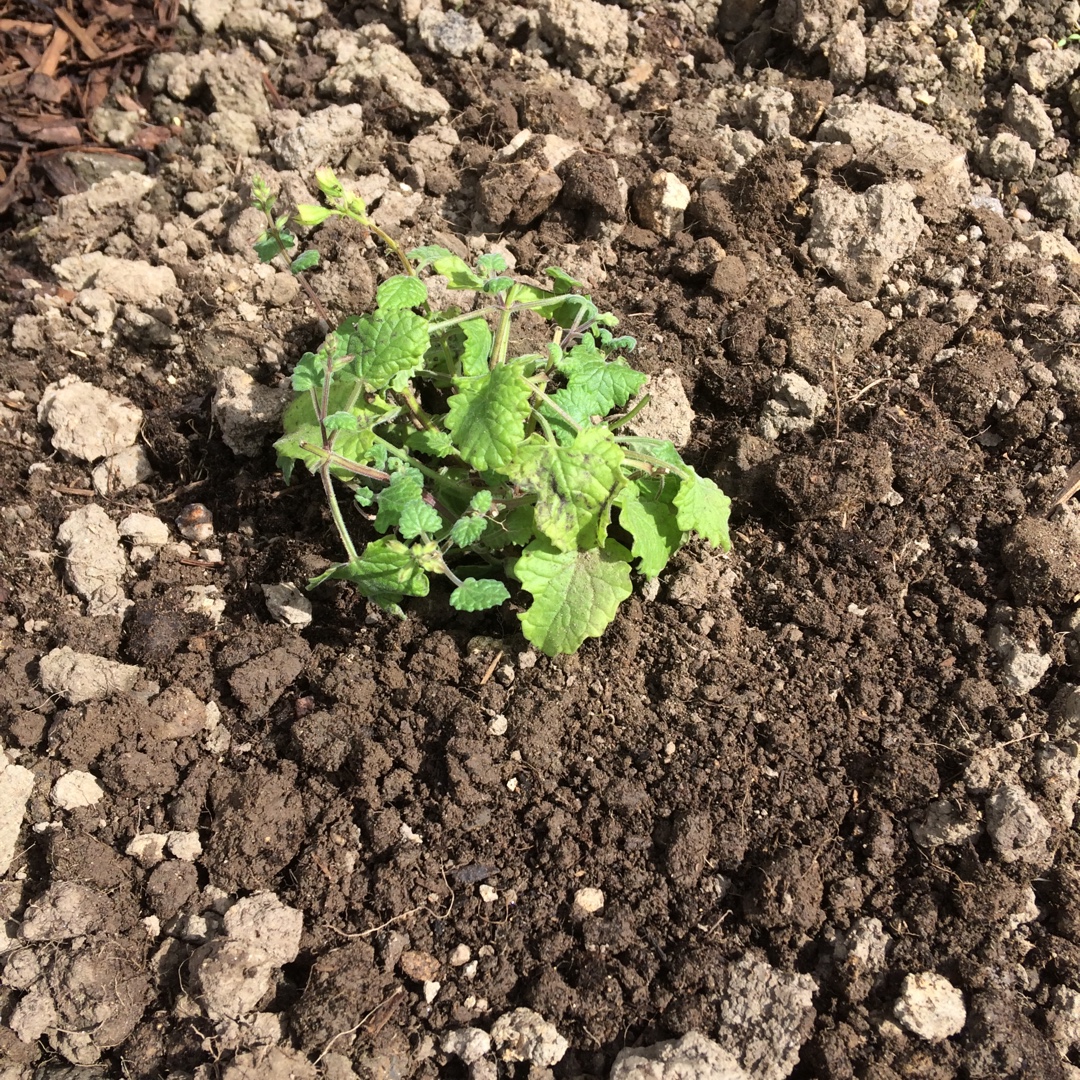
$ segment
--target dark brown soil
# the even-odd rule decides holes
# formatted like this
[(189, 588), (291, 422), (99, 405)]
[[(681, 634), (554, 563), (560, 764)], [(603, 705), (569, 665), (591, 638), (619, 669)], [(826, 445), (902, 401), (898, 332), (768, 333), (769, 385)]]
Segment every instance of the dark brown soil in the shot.
[[(1007, 216), (976, 209), (925, 230), (916, 251), (892, 270), (910, 289), (856, 305), (804, 259), (810, 184), (827, 175), (857, 191), (875, 181), (797, 141), (779, 141), (728, 180), (708, 139), (677, 138), (671, 108), (704, 101), (713, 86), (777, 85), (797, 95), (792, 131), (806, 141), (834, 91), (897, 107), (895, 71), (835, 86), (821, 53), (797, 47), (765, 17), (724, 37), (700, 33), (665, 4), (631, 15), (656, 70), (634, 103), (589, 110), (563, 88), (531, 78), (495, 30), (503, 5), (465, 4), (498, 47), (483, 61), (436, 58), (410, 38), (409, 55), (449, 102), (460, 143), (442, 171), (421, 178), (450, 221), (422, 209), (399, 228), (408, 243), (466, 230), (475, 208), (529, 273), (554, 263), (595, 270), (593, 296), (641, 342), (634, 362), (649, 374), (676, 371), (697, 415), (687, 456), (734, 497), (732, 555), (693, 546), (678, 556), (651, 601), (637, 591), (607, 633), (567, 659), (538, 656), (517, 633), (516, 609), (462, 616), (438, 587), (397, 622), (336, 582), (314, 590), (314, 623), (302, 632), (271, 621), (259, 586), (307, 579), (339, 554), (317, 482), (284, 487), (270, 451), (246, 461), (225, 448), (209, 411), (216, 370), (233, 363), (273, 386), (320, 334), (298, 301), (246, 323), (227, 299), (185, 289), (172, 345), (59, 346), (1, 357), (0, 737), (36, 781), (0, 900), (12, 938), (32, 907), (77, 884), (84, 928), (49, 935), (38, 983), (15, 977), (12, 946), (0, 991), (0, 1059), (11, 1077), (56, 1076), (73, 1053), (55, 1029), (90, 1032), (93, 995), (107, 1033), (87, 1035), (86, 1075), (138, 1078), (286, 1075), (298, 1060), (243, 1056), (274, 1040), (310, 1059), (343, 1054), (359, 1077), (466, 1075), (440, 1048), (443, 1035), (528, 1005), (569, 1040), (554, 1076), (606, 1076), (617, 1052), (695, 1030), (727, 1046), (730, 974), (746, 956), (816, 982), (792, 1077), (805, 1078), (1058, 1078), (1077, 1074), (1066, 998), (1080, 990), (1080, 904), (1071, 795), (1047, 755), (1076, 755), (1078, 528), (1066, 512), (1048, 515), (1076, 447), (1076, 265), (1010, 254), (1018, 200), (1035, 209), (1042, 173), (992, 187)], [(130, 397), (147, 412), (143, 438), (157, 470), (151, 481), (101, 503), (115, 521), (135, 509), (169, 521), (195, 500), (212, 510), (220, 565), (166, 551), (130, 581), (127, 617), (89, 617), (65, 584), (56, 527), (92, 498), (86, 466), (54, 452), (34, 413), (44, 386), (69, 373)], [(231, 901), (268, 890), (304, 916), (299, 955), (277, 967), (254, 1011), (280, 1018), (276, 1039), (259, 1038), (206, 1015), (188, 969)], [(988, 1), (973, 24), (987, 61), (978, 86), (947, 85), (915, 115), (969, 149), (995, 130), (1027, 40), (1067, 33), (1053, 4), (1023, 4), (1003, 30)], [(38, 659), (59, 646), (142, 666), (143, 685), (107, 700), (72, 706), (40, 689)], [(927, 1042), (894, 1019), (906, 974), (937, 972), (963, 993), (968, 1023), (949, 1039)], [(405, 145), (424, 125), (369, 89), (358, 93), (369, 137), (353, 164), (415, 184)], [(629, 217), (604, 159), (636, 190), (658, 168), (677, 173), (695, 192), (684, 229), (664, 238)], [(1013, 859), (986, 828), (988, 793), (1009, 782), (1025, 790), (1053, 829), (1041, 853)], [(785, 371), (827, 392), (827, 407), (804, 428), (765, 439), (759, 419)], [(286, 106), (317, 109), (325, 62), (302, 40), (268, 67)], [(529, 156), (507, 171), (492, 155), (524, 127), (574, 140), (584, 149), (551, 173)], [(322, 247), (354, 291), (326, 292), (336, 314), (372, 294), (360, 238), (333, 233)], [(75, 1002), (39, 1040), (22, 1041), (7, 1023), (32, 984)], [(224, 739), (152, 711), (148, 682), (217, 704)], [(197, 183), (193, 135), (162, 146), (163, 221)], [(202, 854), (145, 865), (127, 851), (137, 834), (197, 832)], [(52, 281), (25, 217), (5, 232), (6, 256), (27, 280)], [(48, 801), (53, 782), (73, 769), (91, 772), (105, 791), (97, 805), (62, 811)], [(1062, 147), (1036, 166), (1050, 176), (1076, 155), (1068, 86), (1045, 90)], [(918, 827), (940, 802), (969, 826), (958, 843), (920, 844)], [(1050, 664), (1034, 687), (1016, 687), (1002, 634)], [(212, 585), (226, 603), (220, 623), (182, 611), (186, 587)], [(885, 955), (873, 964), (837, 944), (879, 919)], [(45, 289), (32, 284), (3, 301), (3, 324), (45, 310)], [(978, 302), (969, 320), (954, 319), (942, 275), (953, 266)], [(401, 19), (333, 4), (319, 26), (383, 20), (404, 41)], [(232, 48), (180, 22), (179, 48)], [(604, 908), (583, 916), (573, 898), (583, 886), (603, 890)], [(942, 9), (932, 37), (945, 50), (958, 15)], [(600, 267), (602, 229), (615, 227), (614, 263)], [(871, 4), (863, 31), (896, 21)]]

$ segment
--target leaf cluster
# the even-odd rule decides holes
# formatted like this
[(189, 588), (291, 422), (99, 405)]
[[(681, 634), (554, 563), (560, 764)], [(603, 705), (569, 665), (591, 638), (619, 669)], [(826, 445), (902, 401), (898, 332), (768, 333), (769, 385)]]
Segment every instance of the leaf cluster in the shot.
[[(620, 434), (623, 426), (642, 405), (627, 409), (648, 380), (621, 356), (635, 346), (632, 338), (614, 336), (615, 317), (600, 311), (572, 277), (553, 267), (543, 285), (517, 279), (499, 254), (482, 255), (473, 266), (444, 247), (430, 246), (404, 252), (367, 218), (365, 208), (325, 169), (317, 177), (327, 205), (298, 208), (297, 222), (315, 226), (333, 215), (349, 216), (388, 244), (404, 270), (380, 284), (373, 312), (345, 319), (296, 364), (291, 381), (297, 396), (284, 415), (284, 435), (274, 445), (287, 480), (298, 462), (321, 478), (348, 557), (315, 580), (346, 579), (382, 608), (399, 613), (404, 597), (427, 595), (433, 573), (453, 583), (450, 605), (469, 612), (498, 606), (511, 598), (505, 581), (516, 581), (532, 598), (519, 617), (525, 637), (548, 655), (573, 652), (589, 637), (601, 635), (631, 591), (631, 570), (653, 579), (692, 533), (727, 550), (729, 501), (714, 482), (688, 467), (670, 442)], [(517, 352), (515, 332), (529, 312), (547, 322), (551, 336), (543, 352)], [(379, 537), (356, 549), (337, 495), (343, 489)], [(462, 293), (461, 305), (435, 309), (426, 285), (432, 274), (442, 276), (449, 291)]]

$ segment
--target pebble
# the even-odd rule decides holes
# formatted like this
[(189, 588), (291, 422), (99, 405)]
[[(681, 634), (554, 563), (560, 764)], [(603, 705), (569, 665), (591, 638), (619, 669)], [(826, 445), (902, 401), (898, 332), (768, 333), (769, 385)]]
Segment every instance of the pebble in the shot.
[(564, 1057), (568, 1048), (568, 1041), (559, 1034), (556, 1027), (530, 1008), (517, 1008), (511, 1012), (500, 1016), (492, 1026), (490, 1035), (500, 1058), (507, 1062), (528, 1062), (537, 1067), (552, 1067)]
[(214, 532), (212, 513), (206, 506), (200, 503), (195, 503), (185, 506), (175, 521), (182, 538), (200, 543), (210, 539)]
[(489, 885), (485, 884), (481, 884), (478, 889), (479, 895), (481, 899), (484, 903), (493, 903), (498, 897), (498, 893), (496, 889)]
[(602, 910), (605, 903), (605, 899), (603, 891), (597, 888), (585, 887), (575, 893), (573, 904), (576, 913), (586, 915), (595, 913)]
[(70, 810), (96, 805), (104, 795), (104, 791), (92, 774), (79, 770), (72, 770), (59, 778), (53, 786), (50, 797), (51, 801), (61, 809)]
[(501, 714), (497, 714), (490, 719), (487, 728), (488, 734), (494, 736), (501, 736), (506, 733), (508, 726), (507, 718)]
[(449, 1055), (458, 1057), (465, 1065), (470, 1065), (486, 1056), (491, 1051), (491, 1037), (481, 1029), (473, 1027), (465, 1027), (447, 1033), (443, 1036), (440, 1044), (443, 1052)]
[(685, 211), (690, 203), (690, 190), (674, 173), (659, 170), (641, 187), (635, 191), (634, 204), (640, 225), (667, 238), (682, 230)]
[(37, 410), (38, 421), (52, 428), (52, 443), (55, 448), (82, 460), (92, 461), (115, 454), (135, 444), (143, 419), (143, 413), (129, 400), (87, 383), (74, 376), (68, 376), (45, 388)]
[(468, 963), (472, 955), (471, 949), (466, 945), (462, 943), (457, 945), (451, 952), (448, 958), (449, 964), (453, 967), (461, 967)]
[(1053, 830), (1038, 807), (1016, 780), (1006, 780), (997, 787), (986, 800), (985, 811), (987, 831), (1002, 862), (1009, 863), (1020, 861), (1038, 864), (1048, 863), (1049, 857), (1046, 846)]
[(961, 992), (942, 976), (932, 973), (921, 973), (907, 975), (902, 983), (900, 997), (893, 1007), (897, 1020), (912, 1033), (930, 1042), (939, 1042), (960, 1032), (966, 1022), (966, 1010)]
[(262, 589), (268, 612), (278, 622), (284, 625), (302, 628), (309, 626), (313, 618), (313, 604), (293, 582), (284, 582), (279, 584), (263, 585)]

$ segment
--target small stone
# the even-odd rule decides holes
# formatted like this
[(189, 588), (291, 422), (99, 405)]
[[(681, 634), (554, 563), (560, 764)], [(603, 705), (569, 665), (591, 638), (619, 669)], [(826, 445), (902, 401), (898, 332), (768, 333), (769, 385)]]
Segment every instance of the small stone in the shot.
[(487, 1055), (491, 1049), (491, 1037), (481, 1029), (473, 1027), (465, 1027), (446, 1033), (441, 1040), (441, 1048), (444, 1053), (458, 1057), (465, 1065), (471, 1065)]
[(78, 770), (72, 770), (59, 778), (54, 785), (50, 795), (51, 801), (62, 809), (71, 810), (96, 805), (104, 795), (102, 787), (90, 773)]
[(485, 884), (481, 884), (478, 889), (479, 895), (482, 901), (487, 904), (492, 903), (498, 898), (498, 893), (496, 889), (489, 885)]
[(517, 1008), (511, 1012), (500, 1016), (491, 1027), (491, 1038), (501, 1059), (507, 1062), (530, 1062), (533, 1066), (550, 1068), (562, 1060), (568, 1048), (568, 1041), (559, 1034), (556, 1027), (530, 1008)]
[(38, 421), (52, 428), (52, 445), (60, 450), (84, 461), (92, 461), (115, 454), (135, 444), (143, 419), (142, 411), (129, 400), (87, 383), (72, 375), (46, 387), (37, 410)]
[(471, 950), (467, 945), (460, 943), (451, 952), (448, 958), (449, 964), (453, 967), (462, 967), (470, 961), (472, 955)]
[(690, 190), (674, 173), (658, 170), (646, 184), (636, 190), (634, 194), (634, 202), (639, 224), (663, 237), (670, 237), (682, 230), (685, 211), (690, 203)]
[(427, 1004), (431, 1004), (437, 996), (441, 987), (441, 983), (437, 981), (426, 981), (422, 987), (424, 999)]
[(185, 539), (200, 543), (210, 539), (213, 535), (214, 531), (212, 514), (206, 506), (200, 503), (186, 505), (176, 520), (177, 527), (180, 533)]
[[(9, 763), (6, 755), (0, 745), (0, 876), (6, 874), (14, 857), (25, 808), (33, 789), (35, 777), (30, 769)], [(2, 952), (2, 936), (0, 936), (0, 952)]]
[(962, 810), (948, 799), (939, 799), (930, 803), (922, 814), (912, 821), (911, 828), (912, 837), (920, 847), (931, 848), (943, 845), (958, 845), (973, 839), (979, 835), (979, 826), (966, 821)]
[(966, 1022), (966, 1010), (961, 992), (942, 976), (932, 973), (921, 973), (907, 975), (902, 984), (900, 997), (893, 1007), (897, 1020), (912, 1033), (930, 1042), (939, 1042), (961, 1032)]
[(994, 179), (1007, 180), (1019, 179), (1028, 176), (1033, 169), (1036, 161), (1036, 150), (1013, 132), (1001, 132), (982, 143), (978, 153), (978, 165), (984, 174)]
[(75, 653), (70, 647), (64, 646), (53, 650), (40, 659), (39, 672), (42, 687), (48, 693), (62, 697), (74, 705), (96, 700), (103, 700), (114, 694), (132, 690), (142, 672), (138, 666), (127, 665), (90, 654)]
[(573, 904), (576, 913), (583, 915), (593, 914), (603, 909), (605, 902), (604, 892), (598, 888), (586, 887), (575, 892)]
[(128, 490), (149, 479), (153, 475), (154, 470), (146, 450), (143, 446), (137, 444), (107, 458), (93, 469), (91, 474), (93, 485), (99, 495), (104, 496)]
[(303, 628), (311, 624), (313, 617), (313, 609), (311, 601), (290, 581), (275, 585), (263, 585), (262, 589), (269, 614), (278, 622), (285, 625)]
[(468, 18), (454, 10), (443, 12), (437, 7), (424, 7), (418, 15), (416, 25), (418, 34), (425, 47), (432, 53), (459, 59), (478, 51), (485, 41), (483, 30), (475, 19)]
[(57, 539), (66, 549), (65, 580), (77, 594), (87, 601), (87, 614), (92, 617), (123, 615), (131, 605), (124, 592), (122, 581), (128, 570), (127, 561), (116, 526), (98, 504), (91, 504), (71, 513), (58, 529)]
[(120, 536), (131, 541), (134, 546), (160, 548), (169, 542), (170, 536), (167, 524), (154, 516), (135, 512), (122, 519), (119, 525), (119, 532)]
[(167, 834), (155, 833), (141, 833), (132, 838), (125, 850), (125, 854), (136, 859), (140, 866), (149, 869), (159, 864), (165, 858), (165, 849), (168, 838)]
[(193, 863), (202, 853), (201, 842), (197, 831), (171, 831), (167, 836), (167, 846), (170, 855), (179, 860)]
[(1005, 781), (996, 788), (987, 799), (985, 809), (987, 831), (1002, 862), (1009, 863), (1020, 861), (1041, 865), (1048, 864), (1049, 860), (1046, 844), (1052, 833), (1051, 827), (1036, 804), (1016, 781)]
[[(608, 1080), (720, 1080), (751, 1080), (751, 1074), (742, 1068), (737, 1060), (728, 1050), (697, 1032), (692, 1031), (676, 1040), (669, 1040), (641, 1048), (627, 1048), (618, 1052)], [(786, 1075), (779, 1070), (763, 1071), (756, 1075), (772, 1077)]]
[(284, 409), (293, 396), (289, 383), (276, 387), (267, 387), (256, 382), (249, 374), (237, 367), (226, 367), (218, 376), (212, 407), (213, 417), (221, 432), (222, 439), (232, 452), (240, 456), (257, 457), (262, 453), (272, 435), (278, 431)]
[(502, 714), (497, 714), (490, 719), (487, 728), (488, 734), (496, 737), (504, 735), (508, 728), (508, 719)]
[(429, 953), (413, 950), (408, 950), (402, 954), (399, 962), (402, 973), (408, 978), (424, 983), (434, 981), (439, 973), (440, 965), (437, 959)]

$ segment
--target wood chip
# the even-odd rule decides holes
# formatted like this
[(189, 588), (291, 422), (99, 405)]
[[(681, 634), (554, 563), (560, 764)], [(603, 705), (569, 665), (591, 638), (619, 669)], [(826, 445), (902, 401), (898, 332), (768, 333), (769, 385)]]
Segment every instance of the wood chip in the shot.
[(71, 37), (64, 29), (56, 28), (37, 68), (37, 73), (50, 77), (55, 75), (63, 56), (71, 42)]
[(1047, 513), (1049, 517), (1059, 506), (1063, 506), (1080, 488), (1080, 461), (1068, 471), (1064, 484), (1059, 490)]
[(30, 78), (28, 84), (28, 92), (37, 99), (51, 104), (59, 104), (71, 91), (72, 85), (68, 77), (52, 78), (35, 72)]
[(20, 31), (34, 36), (47, 37), (53, 30), (53, 25), (49, 23), (39, 23), (8, 19), (0, 19), (0, 32), (16, 32)]
[(73, 14), (61, 7), (56, 7), (54, 11), (57, 18), (63, 24), (78, 43), (80, 48), (89, 60), (94, 61), (100, 59), (104, 54), (102, 49), (98, 46), (89, 32), (78, 23)]
[(17, 198), (22, 184), (29, 180), (29, 149), (28, 145), (23, 145), (18, 159), (4, 182), (0, 187), (0, 213), (5, 212)]

